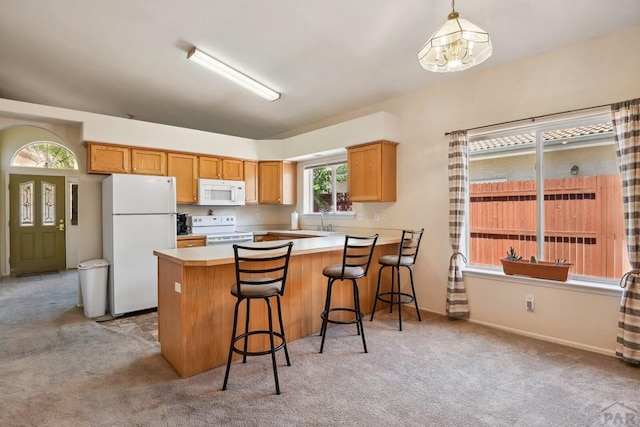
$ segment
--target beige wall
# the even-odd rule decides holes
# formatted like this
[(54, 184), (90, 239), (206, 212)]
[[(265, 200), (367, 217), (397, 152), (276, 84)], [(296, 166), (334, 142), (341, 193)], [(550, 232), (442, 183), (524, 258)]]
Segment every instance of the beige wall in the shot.
[[(640, 85), (637, 72), (640, 67), (640, 49), (628, 50), (628, 40), (640, 40), (640, 27), (634, 27), (605, 37), (591, 40), (501, 67), (466, 74), (412, 95), (373, 105), (333, 119), (338, 122), (377, 111), (386, 111), (399, 118), (398, 175), (398, 203), (357, 204), (356, 209), (365, 212), (368, 218), (376, 212), (384, 212), (388, 221), (376, 223), (380, 227), (412, 228), (425, 227), (427, 233), (419, 261), (415, 266), (418, 297), (420, 307), (440, 313), (445, 313), (447, 268), (451, 251), (448, 234), (447, 138), (444, 132), (611, 103), (640, 97)], [(614, 351), (619, 292), (591, 294), (536, 286), (515, 281), (501, 282), (487, 278), (466, 277), (470, 295), (471, 320), (610, 354)], [(524, 311), (524, 294), (532, 292), (537, 296), (536, 310), (532, 313)]]
[[(323, 123), (323, 128), (305, 135), (278, 141), (252, 141), (205, 133), (125, 120), (4, 100), (0, 100), (0, 117), (29, 115), (83, 123), (83, 138), (171, 149), (182, 149), (252, 158), (289, 157), (334, 148), (357, 138), (371, 136), (364, 128), (359, 132), (348, 125), (344, 134), (332, 127), (330, 139), (313, 138), (329, 131), (323, 129), (349, 120), (383, 112), (380, 134), (393, 136), (398, 142), (398, 203), (356, 204), (356, 211), (366, 214), (367, 221), (342, 220), (340, 226), (371, 226), (385, 228), (425, 228), (427, 232), (415, 270), (418, 299), (422, 308), (441, 313), (445, 311), (447, 268), (449, 259), (447, 162), (448, 142), (445, 132), (625, 100), (640, 97), (640, 80), (636, 77), (640, 64), (640, 49), (628, 49), (629, 40), (640, 40), (640, 26), (605, 37), (591, 40), (500, 67), (460, 73), (456, 78), (444, 77), (441, 84), (410, 95), (366, 107)], [(586, 294), (516, 282), (501, 282), (485, 278), (467, 277), (466, 282), (469, 289), (472, 320), (532, 335), (606, 352), (612, 352), (615, 339), (616, 297), (608, 294)], [(536, 292), (536, 312), (525, 312), (522, 293)], [(376, 212), (384, 214), (385, 220), (375, 222), (371, 220)], [(291, 209), (279, 208), (276, 217), (285, 216)], [(250, 208), (255, 216), (262, 208)], [(238, 144), (224, 144), (231, 139)]]

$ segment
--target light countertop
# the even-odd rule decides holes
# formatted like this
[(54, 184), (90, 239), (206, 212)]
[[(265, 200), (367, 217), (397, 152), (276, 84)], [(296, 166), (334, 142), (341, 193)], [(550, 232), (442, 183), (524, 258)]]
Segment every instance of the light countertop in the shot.
[[(208, 266), (228, 264), (235, 262), (234, 258), (233, 247), (229, 245), (217, 245), (176, 249), (155, 250), (153, 254), (160, 258), (187, 266)], [(345, 232), (328, 232), (308, 230), (281, 230), (280, 232), (288, 234), (312, 235), (319, 235), (319, 237), (295, 239), (289, 239), (295, 243), (292, 250), (292, 256), (344, 249)], [(358, 229), (357, 233), (351, 234), (361, 236), (374, 235), (377, 231), (380, 235), (376, 245), (396, 244), (400, 242), (401, 233), (385, 231)], [(276, 241), (248, 243), (245, 246), (270, 246), (284, 243), (289, 240), (280, 240)], [(265, 232), (272, 232), (276, 233), (280, 230), (265, 230)]]

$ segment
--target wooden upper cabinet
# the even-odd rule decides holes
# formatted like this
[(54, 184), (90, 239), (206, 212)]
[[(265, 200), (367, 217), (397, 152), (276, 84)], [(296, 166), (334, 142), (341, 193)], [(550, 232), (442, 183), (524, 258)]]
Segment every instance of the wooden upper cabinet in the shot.
[(243, 180), (244, 178), (243, 161), (239, 159), (231, 159), (207, 156), (199, 156), (199, 178), (230, 180)]
[(244, 180), (244, 174), (243, 161), (239, 159), (222, 159), (222, 178), (226, 180)]
[(216, 179), (222, 179), (222, 159), (217, 157), (199, 156), (198, 160), (199, 164), (199, 178)]
[(159, 175), (163, 176), (167, 175), (167, 155), (165, 152), (156, 150), (148, 150), (136, 148), (131, 148), (131, 174)]
[(176, 177), (176, 200), (177, 204), (195, 204), (197, 201), (197, 193), (198, 189), (197, 185), (198, 173), (198, 156), (179, 153), (167, 153), (167, 167), (168, 175)]
[(388, 141), (375, 142), (348, 147), (348, 190), (350, 202), (396, 202), (396, 149), (397, 143)]
[(89, 173), (104, 173), (108, 174), (115, 173), (130, 173), (130, 148), (122, 146), (87, 142), (88, 164), (87, 168)]
[(260, 161), (258, 167), (258, 198), (260, 204), (280, 204), (287, 205), (296, 203), (296, 190), (297, 170), (296, 163), (283, 161)]
[(243, 166), (244, 170), (245, 192), (245, 203), (250, 204), (258, 204), (258, 162), (250, 161), (245, 161)]

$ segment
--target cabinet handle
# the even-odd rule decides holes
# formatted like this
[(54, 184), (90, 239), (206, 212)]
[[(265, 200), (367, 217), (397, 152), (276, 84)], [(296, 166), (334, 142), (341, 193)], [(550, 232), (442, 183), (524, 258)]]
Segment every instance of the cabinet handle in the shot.
[(187, 244), (184, 246), (189, 247), (193, 247), (193, 244)]

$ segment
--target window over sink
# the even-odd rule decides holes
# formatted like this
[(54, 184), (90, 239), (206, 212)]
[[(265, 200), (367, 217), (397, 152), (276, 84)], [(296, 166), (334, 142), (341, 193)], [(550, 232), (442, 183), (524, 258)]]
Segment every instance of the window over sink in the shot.
[(336, 214), (345, 213), (352, 213), (353, 208), (348, 196), (348, 170), (346, 160), (341, 160), (319, 164), (310, 164), (306, 165), (304, 170), (305, 206), (304, 213), (308, 214), (321, 213), (332, 213)]

